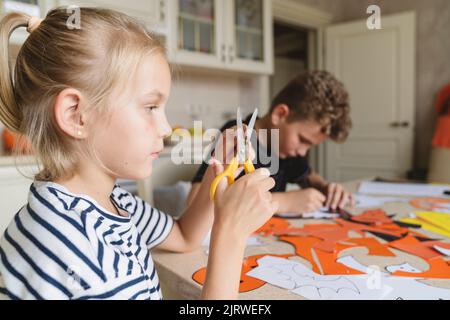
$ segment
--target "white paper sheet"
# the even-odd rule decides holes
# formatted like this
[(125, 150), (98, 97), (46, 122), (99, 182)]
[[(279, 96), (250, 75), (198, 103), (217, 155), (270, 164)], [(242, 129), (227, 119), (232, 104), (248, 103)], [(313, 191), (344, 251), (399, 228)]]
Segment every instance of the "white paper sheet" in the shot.
[(356, 207), (359, 208), (380, 207), (384, 205), (385, 203), (396, 202), (408, 202), (409, 199), (402, 198), (398, 197), (379, 197), (364, 195), (358, 194), (354, 194), (354, 196), (356, 200)]
[(377, 182), (365, 181), (360, 184), (358, 192), (364, 194), (371, 194), (392, 195), (392, 196), (399, 195), (404, 196), (443, 197), (447, 197), (444, 195), (444, 191), (450, 190), (450, 186), (442, 185), (419, 184), (401, 183), (395, 183)]
[(362, 299), (369, 300), (384, 299), (388, 300), (403, 299), (450, 299), (450, 290), (431, 286), (420, 282), (414, 278), (390, 276), (384, 276), (381, 272), (377, 273), (375, 269), (369, 269), (372, 273), (364, 275), (321, 275), (317, 274), (302, 264), (297, 262), (282, 258), (266, 256), (258, 260), (259, 266), (251, 270), (247, 275), (264, 281), (276, 286), (289, 290), (293, 293), (297, 294), (309, 299), (318, 299), (322, 300), (337, 299), (353, 299), (357, 300)]
[[(307, 219), (333, 219), (339, 217), (338, 213), (329, 212), (328, 208), (323, 207), (320, 210), (312, 212), (302, 214), (301, 217)], [(285, 218), (300, 216), (299, 214), (289, 213), (279, 213), (281, 214), (277, 214), (277, 216)]]

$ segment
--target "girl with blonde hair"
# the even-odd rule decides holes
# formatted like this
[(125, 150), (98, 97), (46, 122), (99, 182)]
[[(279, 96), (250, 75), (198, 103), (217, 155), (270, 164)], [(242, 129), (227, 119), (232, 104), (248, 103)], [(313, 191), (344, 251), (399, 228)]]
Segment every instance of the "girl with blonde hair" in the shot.
[[(214, 177), (224, 169), (218, 159), (209, 167), (198, 193), (181, 218), (176, 221), (115, 184), (116, 179), (144, 179), (151, 174), (152, 164), (163, 148), (163, 138), (172, 132), (164, 113), (171, 86), (171, 76), (164, 49), (156, 37), (138, 22), (122, 13), (98, 8), (80, 8), (81, 28), (69, 28), (67, 24), (71, 14), (64, 7), (49, 11), (44, 20), (19, 13), (9, 13), (0, 21), (0, 119), (9, 130), (22, 134), (28, 138), (41, 167), (30, 187), (28, 201), (15, 216), (0, 241), (0, 298), (20, 299), (161, 299), (162, 295), (157, 273), (149, 249), (158, 248), (175, 252), (187, 252), (197, 249), (211, 227), (212, 231), (207, 277), (201, 296), (207, 299), (231, 299), (237, 297), (242, 260), (247, 237), (272, 216), (277, 204), (272, 202), (269, 190), (275, 185), (267, 170), (258, 170), (228, 187), (223, 183), (219, 189), (214, 203), (209, 200), (209, 187)], [(14, 68), (9, 65), (8, 45), (11, 33), (18, 27), (25, 27), (31, 33), (19, 51)]]

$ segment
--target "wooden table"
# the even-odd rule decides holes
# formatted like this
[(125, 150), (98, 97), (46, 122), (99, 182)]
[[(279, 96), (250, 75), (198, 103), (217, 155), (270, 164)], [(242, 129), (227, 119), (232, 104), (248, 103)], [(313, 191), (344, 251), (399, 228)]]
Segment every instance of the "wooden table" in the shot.
[[(165, 299), (199, 299), (202, 287), (192, 280), (192, 274), (207, 264), (207, 258), (206, 247), (193, 252), (185, 254), (175, 254), (156, 250), (152, 253), (157, 269)], [(427, 262), (421, 258), (392, 248), (389, 249), (395, 253), (396, 257), (368, 256), (366, 248), (356, 247), (345, 250), (341, 255), (353, 255), (355, 259), (367, 266), (376, 265), (382, 269), (386, 266), (407, 262), (417, 268), (425, 271), (428, 267)], [(294, 247), (287, 243), (279, 241), (274, 237), (258, 237), (265, 245), (254, 247), (246, 247), (245, 257), (260, 254), (295, 254)], [(305, 298), (269, 284), (265, 285), (253, 291), (239, 294), (239, 299), (281, 299), (285, 300)], [(406, 203), (388, 203), (381, 207), (389, 214), (395, 214), (395, 220), (405, 217), (411, 212), (417, 210)], [(333, 223), (329, 220), (305, 219), (288, 219), (292, 226), (299, 227), (305, 224)], [(430, 285), (450, 289), (450, 280), (444, 279), (427, 279), (422, 281)], [(423, 234), (433, 238), (443, 239), (444, 237), (422, 229), (415, 229)], [(349, 191), (357, 192), (358, 182), (351, 182), (344, 184)], [(297, 256), (290, 258), (311, 267), (310, 262)], [(349, 210), (354, 216), (369, 208)], [(450, 242), (450, 239), (445, 239), (444, 242)], [(380, 242), (386, 242), (379, 238)]]

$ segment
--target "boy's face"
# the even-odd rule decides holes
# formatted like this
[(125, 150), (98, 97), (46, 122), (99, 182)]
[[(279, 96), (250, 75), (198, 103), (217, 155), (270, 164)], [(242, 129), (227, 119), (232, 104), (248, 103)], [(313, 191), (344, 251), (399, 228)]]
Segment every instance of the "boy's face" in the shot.
[(111, 117), (106, 125), (101, 125), (95, 140), (95, 147), (103, 164), (120, 178), (133, 179), (142, 179), (147, 177), (151, 174), (152, 164), (163, 148), (163, 138), (171, 133), (172, 129), (167, 120), (165, 110), (166, 104), (170, 93), (171, 79), (169, 67), (163, 55), (155, 54), (141, 63), (137, 71), (116, 101), (112, 111)]
[(312, 146), (317, 145), (326, 140), (327, 136), (322, 131), (322, 126), (317, 122), (313, 120), (301, 120), (288, 122), (289, 108), (285, 105), (275, 108), (271, 116), (272, 123), (276, 129), (279, 129), (279, 157), (282, 159), (290, 157), (305, 156)]

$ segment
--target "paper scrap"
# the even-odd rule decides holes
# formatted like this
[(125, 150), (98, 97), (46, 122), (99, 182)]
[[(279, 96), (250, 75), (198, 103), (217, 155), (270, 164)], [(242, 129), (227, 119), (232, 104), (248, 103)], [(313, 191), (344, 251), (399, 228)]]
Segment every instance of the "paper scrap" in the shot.
[(276, 286), (286, 289), (291, 290), (292, 293), (300, 295), (308, 299), (328, 300), (335, 299), (373, 300), (380, 299), (390, 300), (403, 299), (450, 299), (450, 290), (431, 286), (418, 281), (414, 278), (410, 278), (391, 276), (384, 276), (380, 273), (374, 272), (370, 274), (360, 275), (319, 275), (300, 263), (282, 258), (277, 258), (269, 256), (265, 256), (257, 261), (259, 266), (247, 273), (247, 275), (264, 281)]
[(436, 245), (432, 247), (444, 255), (449, 256), (450, 256), (450, 249), (444, 248)]

